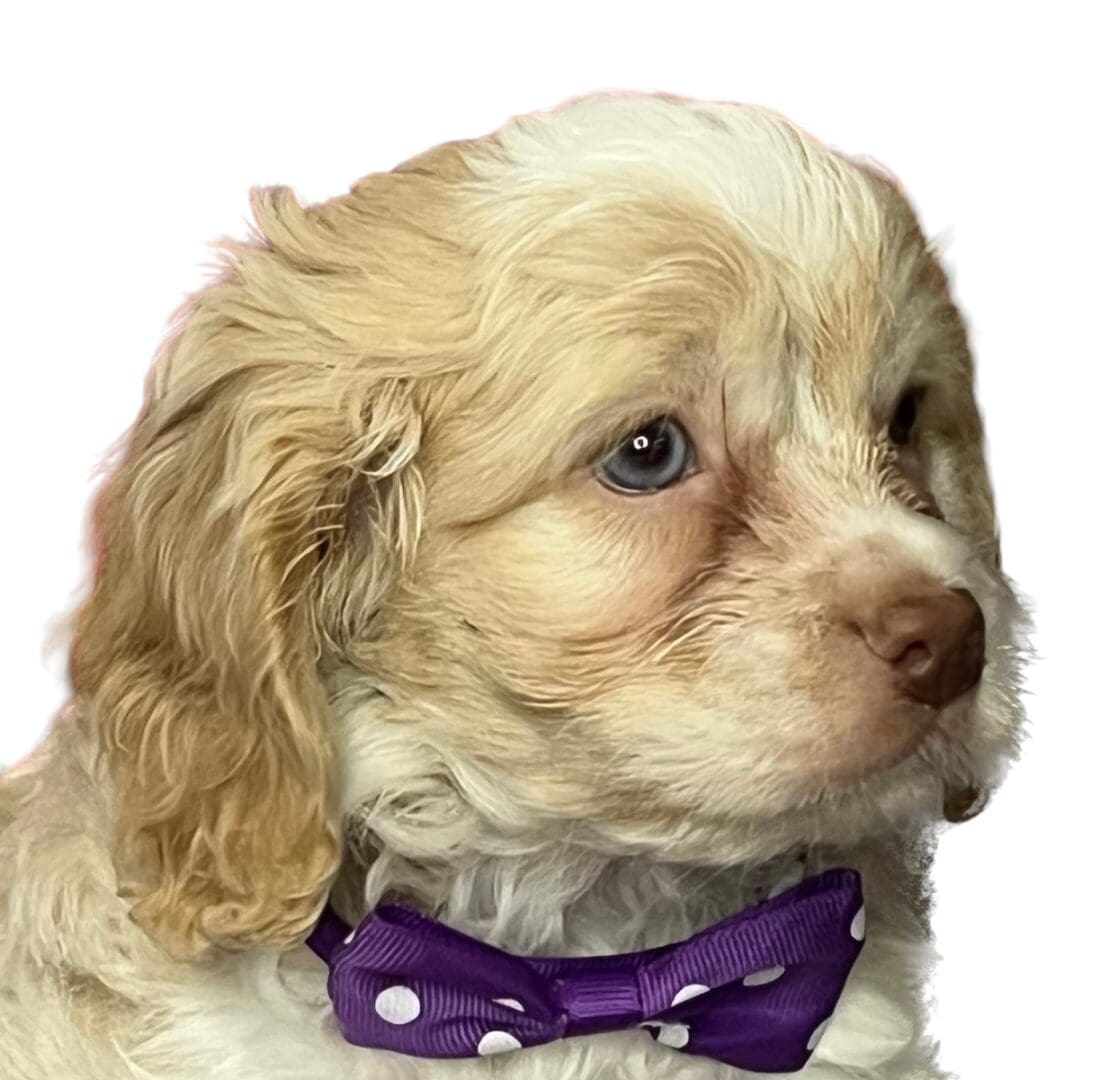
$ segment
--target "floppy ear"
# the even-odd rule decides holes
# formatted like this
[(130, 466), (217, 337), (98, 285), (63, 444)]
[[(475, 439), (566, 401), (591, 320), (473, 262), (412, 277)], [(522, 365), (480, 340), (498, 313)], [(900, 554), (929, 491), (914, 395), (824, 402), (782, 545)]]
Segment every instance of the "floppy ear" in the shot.
[[(212, 942), (231, 948), (295, 943), (316, 918), (339, 861), (339, 814), (332, 792), (334, 758), (318, 664), (326, 650), (336, 655), (382, 597), (398, 563), (401, 508), (418, 506), (419, 477), (411, 460), (418, 448), (419, 420), (410, 383), (395, 373), (386, 377), (358, 347), (321, 327), (330, 318), (343, 327), (357, 295), (377, 300), (370, 272), (310, 258), (322, 231), (284, 190), (258, 193), (255, 209), (275, 242), (242, 246), (223, 277), (195, 298), (161, 359), (124, 453), (96, 499), (92, 521), (96, 573), (91, 595), (77, 615), (71, 659), (71, 680), (90, 728), (108, 757), (117, 801), (116, 859), (122, 894), (133, 900), (133, 915), (173, 956), (194, 956)], [(360, 534), (358, 556), (348, 545), (347, 530)]]

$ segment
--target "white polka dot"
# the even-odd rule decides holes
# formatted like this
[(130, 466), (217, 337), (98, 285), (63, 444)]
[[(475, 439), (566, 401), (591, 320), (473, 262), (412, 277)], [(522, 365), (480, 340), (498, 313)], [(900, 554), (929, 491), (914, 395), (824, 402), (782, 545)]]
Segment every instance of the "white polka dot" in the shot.
[(674, 1006), (703, 994), (710, 990), (709, 986), (702, 984), (688, 984), (678, 991), (671, 1001), (671, 1005)]
[(486, 1033), (479, 1042), (477, 1048), (479, 1055), (490, 1055), (519, 1049), (523, 1046), (516, 1037), (507, 1032), (494, 1030)]
[(356, 934), (356, 930), (354, 929), (347, 934), (343, 940), (343, 944), (348, 945), (353, 941)]
[(676, 1023), (665, 1023), (660, 1026), (656, 1036), (656, 1041), (671, 1048), (679, 1049), (687, 1045), (690, 1035), (688, 1025)]
[(768, 897), (773, 898), (801, 883), (805, 877), (806, 869), (804, 863), (796, 862), (785, 872), (769, 892)]
[(760, 970), (752, 973), (743, 978), (742, 983), (746, 986), (760, 986), (769, 984), (779, 979), (785, 972), (786, 968), (780, 965), (775, 966)]
[(389, 1023), (400, 1025), (414, 1021), (420, 1015), (421, 1009), (419, 998), (413, 990), (403, 986), (392, 986), (378, 993), (374, 1002), (374, 1009), (379, 1017)]
[(856, 914), (851, 925), (850, 932), (853, 938), (858, 941), (864, 941), (866, 933), (866, 913), (864, 904)]
[(814, 1051), (819, 1044), (830, 1022), (830, 1018), (821, 1022), (812, 1034), (808, 1042), (807, 1047), (809, 1052)]
[(516, 999), (510, 998), (498, 998), (492, 1000), (496, 1003), (519, 1012), (525, 1012), (523, 1004)]

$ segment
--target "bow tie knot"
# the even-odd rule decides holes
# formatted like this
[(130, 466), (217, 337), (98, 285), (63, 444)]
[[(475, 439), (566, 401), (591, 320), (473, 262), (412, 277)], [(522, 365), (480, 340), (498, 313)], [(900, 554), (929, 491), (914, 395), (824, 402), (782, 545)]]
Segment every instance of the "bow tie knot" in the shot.
[(635, 1025), (645, 1018), (640, 989), (635, 971), (586, 971), (568, 978), (558, 977), (552, 983), (559, 1006), (568, 1017), (566, 1035), (590, 1034)]
[(565, 1038), (642, 1027), (664, 1045), (713, 1058), (753, 1072), (792, 1072), (806, 1064), (835, 1006), (864, 940), (865, 924), (859, 875), (848, 869), (831, 870), (678, 943), (615, 956), (551, 958), (512, 955), (451, 928), (402, 904), (379, 904), (353, 932), (328, 908), (307, 943), (329, 964), (328, 989), (343, 1036), (352, 1043), (426, 1057), (465, 1057), (523, 1048)]

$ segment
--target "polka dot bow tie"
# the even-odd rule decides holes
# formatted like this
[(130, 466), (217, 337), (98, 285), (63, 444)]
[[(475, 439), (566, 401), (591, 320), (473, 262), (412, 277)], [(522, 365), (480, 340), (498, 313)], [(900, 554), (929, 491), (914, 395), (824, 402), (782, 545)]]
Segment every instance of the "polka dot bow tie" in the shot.
[(835, 868), (680, 942), (633, 953), (579, 958), (545, 958), (511, 955), (400, 904), (382, 904), (367, 915), (354, 932), (328, 907), (307, 942), (329, 966), (328, 989), (343, 1037), (351, 1043), (430, 1058), (469, 1057), (525, 1048), (563, 1038), (641, 1027), (660, 1043), (686, 1053), (702, 1055), (754, 1072), (791, 1072), (804, 1067), (820, 1038), (865, 939), (865, 918), (859, 874)]

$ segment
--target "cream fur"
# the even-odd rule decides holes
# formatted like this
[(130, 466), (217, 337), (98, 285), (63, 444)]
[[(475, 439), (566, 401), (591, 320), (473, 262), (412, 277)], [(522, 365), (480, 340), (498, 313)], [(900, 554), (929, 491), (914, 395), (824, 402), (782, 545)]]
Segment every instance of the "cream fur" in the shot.
[[(623, 951), (679, 939), (767, 894), (796, 866), (855, 865), (866, 877), (868, 944), (805, 1080), (913, 1080), (943, 1076), (923, 1035), (929, 864), (946, 788), (997, 785), (1019, 741), (1018, 665), (1025, 619), (1002, 573), (964, 332), (914, 219), (892, 181), (820, 147), (779, 117), (751, 108), (607, 93), (514, 121), (488, 138), (438, 148), (317, 208), (301, 208), (286, 190), (255, 193), (259, 239), (229, 247), (225, 274), (191, 302), (157, 364), (145, 411), (100, 502), (97, 585), (75, 626), (74, 698), (35, 755), (0, 778), (0, 1077), (7, 1078), (446, 1078), (731, 1080), (744, 1074), (625, 1032), (473, 1061), (422, 1061), (350, 1047), (333, 1031), (321, 964), (300, 942), (327, 893), (351, 919), (388, 894), (419, 903), (451, 924), (513, 950), (576, 954)], [(987, 618), (988, 664), (976, 696), (949, 707), (916, 751), (886, 759), (897, 706), (834, 623), (844, 588), (889, 587), (894, 576), (969, 588)], [(717, 413), (720, 438), (702, 443), (712, 468), (655, 505), (609, 501), (565, 442), (570, 431), (625, 435), (626, 402), (686, 401), (696, 430)], [(876, 437), (882, 413), (913, 374), (935, 384), (913, 480)]]

